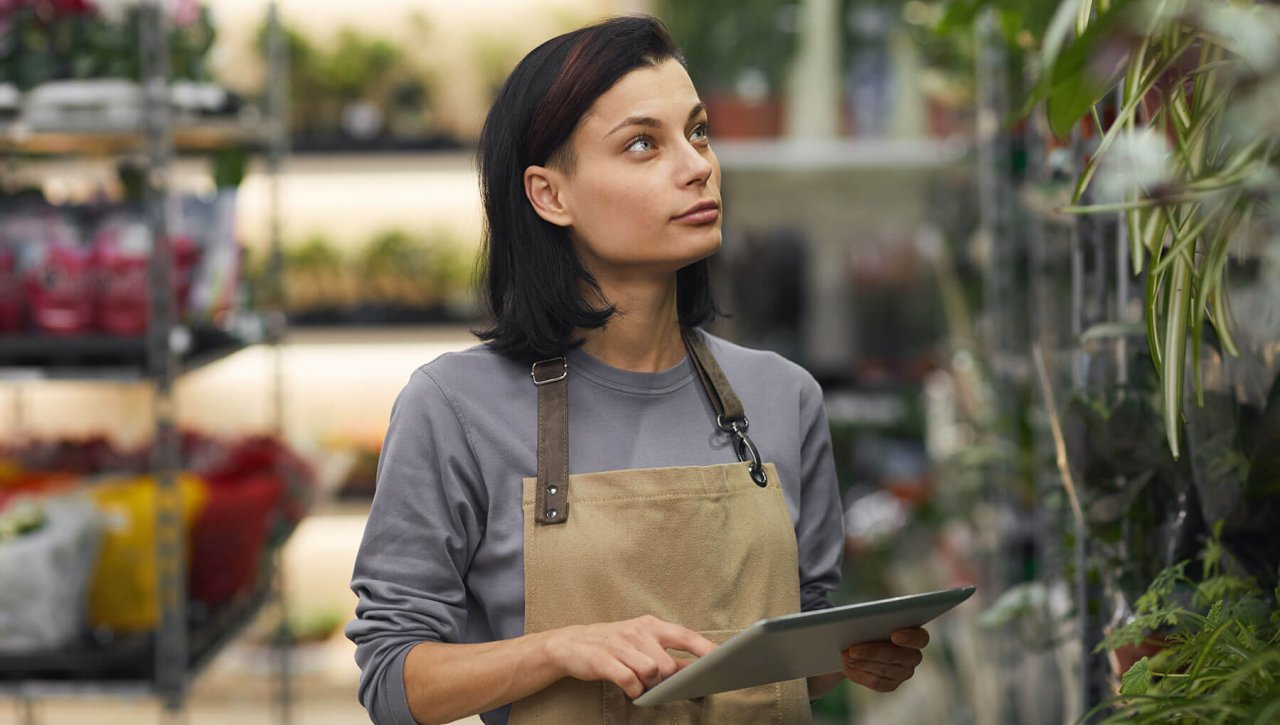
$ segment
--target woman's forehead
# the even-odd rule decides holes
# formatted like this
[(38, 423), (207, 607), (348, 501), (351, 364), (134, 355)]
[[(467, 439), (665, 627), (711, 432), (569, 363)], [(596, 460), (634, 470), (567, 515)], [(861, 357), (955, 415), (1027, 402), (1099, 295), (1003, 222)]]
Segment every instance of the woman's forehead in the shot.
[(700, 103), (699, 96), (683, 66), (674, 59), (669, 59), (656, 66), (645, 66), (629, 72), (594, 102), (581, 121), (584, 126), (608, 125), (607, 130), (630, 117), (675, 118), (681, 123), (692, 108)]

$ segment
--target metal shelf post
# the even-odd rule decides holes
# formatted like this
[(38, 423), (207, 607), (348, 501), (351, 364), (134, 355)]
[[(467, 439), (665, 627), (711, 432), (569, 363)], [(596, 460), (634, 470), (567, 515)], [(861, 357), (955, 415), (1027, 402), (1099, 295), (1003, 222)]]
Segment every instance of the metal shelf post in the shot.
[(169, 164), (172, 151), (169, 90), (170, 63), (166, 17), (160, 0), (147, 0), (141, 7), (140, 28), (145, 147), (144, 202), (145, 216), (153, 247), (149, 265), (148, 369), (154, 384), (153, 404), (156, 432), (152, 463), (156, 480), (156, 553), (160, 622), (156, 643), (155, 674), (156, 689), (167, 711), (180, 711), (186, 687), (187, 644), (185, 594), (184, 533), (177, 476), (181, 464), (173, 389), (176, 361), (170, 341), (176, 321), (172, 257), (166, 212)]

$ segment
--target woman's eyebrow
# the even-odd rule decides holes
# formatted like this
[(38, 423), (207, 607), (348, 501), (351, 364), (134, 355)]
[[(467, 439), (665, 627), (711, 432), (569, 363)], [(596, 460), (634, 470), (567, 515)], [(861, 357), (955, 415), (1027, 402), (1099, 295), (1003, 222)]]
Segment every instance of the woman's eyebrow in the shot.
[[(622, 129), (631, 126), (641, 126), (655, 128), (661, 128), (662, 122), (655, 118), (647, 116), (631, 116), (625, 119), (606, 134), (605, 138)], [(706, 108), (705, 103), (699, 101), (691, 110), (688, 116), (688, 120), (691, 120)]]

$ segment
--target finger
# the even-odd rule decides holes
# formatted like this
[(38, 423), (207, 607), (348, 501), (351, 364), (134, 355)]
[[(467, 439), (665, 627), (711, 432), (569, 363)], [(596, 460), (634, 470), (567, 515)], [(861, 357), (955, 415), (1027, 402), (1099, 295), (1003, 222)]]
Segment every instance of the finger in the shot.
[(686, 651), (698, 657), (702, 657), (714, 650), (718, 645), (695, 631), (676, 625), (668, 623), (662, 623), (663, 626), (657, 627), (658, 641), (662, 646)]
[(844, 652), (846, 661), (862, 661), (893, 665), (899, 665), (914, 668), (923, 660), (923, 654), (920, 650), (902, 647), (886, 642), (875, 642), (855, 645)]
[(921, 628), (909, 628), (907, 629), (897, 630), (891, 633), (890, 640), (893, 643), (900, 646), (918, 650), (924, 648), (930, 642), (930, 637), (927, 631)]
[[(652, 660), (658, 666), (658, 681), (664, 679), (680, 669), (677, 659), (668, 653), (653, 633), (646, 633), (634, 636), (632, 643), (636, 649)], [(650, 687), (655, 683), (649, 683)]]
[[(654, 659), (638, 649), (624, 645), (613, 652), (617, 660), (630, 669), (639, 680), (643, 689), (647, 689), (656, 685), (662, 678), (661, 668)], [(631, 696), (636, 697), (638, 693)]]
[(859, 671), (882, 678), (900, 682), (910, 678), (914, 674), (914, 669), (899, 665), (893, 665), (863, 661), (846, 664), (846, 669), (853, 671)]
[(875, 691), (880, 692), (891, 692), (897, 688), (899, 684), (898, 682), (879, 677), (859, 670), (851, 670), (845, 669), (845, 675), (849, 680)]
[(627, 696), (633, 699), (640, 696), (644, 692), (645, 688), (643, 683), (632, 669), (617, 659), (610, 659), (601, 668), (602, 678), (608, 680), (622, 689)]

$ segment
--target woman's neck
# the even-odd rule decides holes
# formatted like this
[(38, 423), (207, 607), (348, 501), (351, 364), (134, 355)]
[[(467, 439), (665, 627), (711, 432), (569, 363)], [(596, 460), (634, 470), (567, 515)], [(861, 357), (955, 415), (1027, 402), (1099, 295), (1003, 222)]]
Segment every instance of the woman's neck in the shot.
[(685, 355), (678, 319), (675, 275), (658, 283), (650, 281), (634, 281), (628, 284), (597, 279), (604, 296), (617, 310), (604, 328), (582, 331), (584, 351), (612, 367), (637, 372), (655, 372), (669, 368), (680, 362)]

